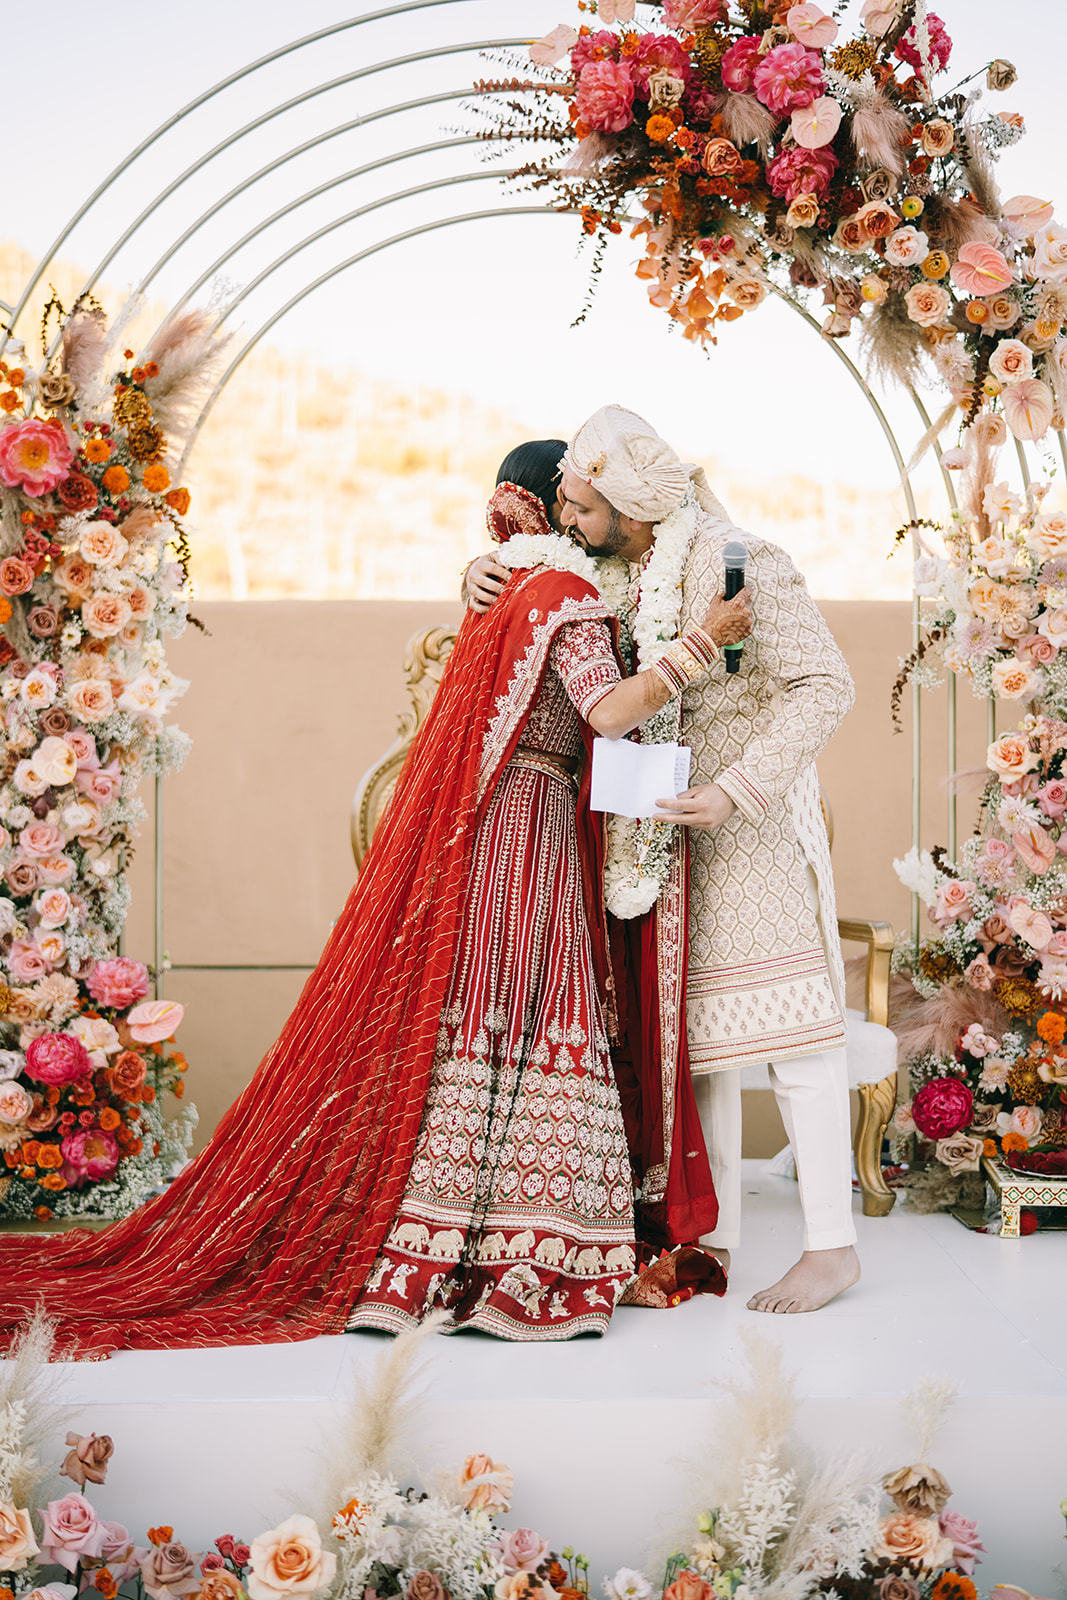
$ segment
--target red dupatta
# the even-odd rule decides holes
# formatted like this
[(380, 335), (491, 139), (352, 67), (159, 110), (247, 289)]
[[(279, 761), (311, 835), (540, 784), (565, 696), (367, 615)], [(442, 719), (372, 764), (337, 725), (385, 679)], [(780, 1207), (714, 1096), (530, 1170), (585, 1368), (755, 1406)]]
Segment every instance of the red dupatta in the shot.
[(460, 925), (475, 829), (503, 767), (515, 748), (560, 625), (609, 615), (590, 585), (564, 572), (540, 570), (515, 574), (497, 604), (484, 616), (468, 612), (429, 713), (409, 755), (360, 876), (295, 1009), (246, 1089), (224, 1115), (207, 1147), (160, 1196), (101, 1233), (0, 1237), (0, 1350), (39, 1304), (57, 1323), (57, 1355), (100, 1357), (122, 1347), (158, 1348), (294, 1341), (343, 1330), (348, 1312), (378, 1254), (404, 1193), (430, 1079), (441, 1013)]

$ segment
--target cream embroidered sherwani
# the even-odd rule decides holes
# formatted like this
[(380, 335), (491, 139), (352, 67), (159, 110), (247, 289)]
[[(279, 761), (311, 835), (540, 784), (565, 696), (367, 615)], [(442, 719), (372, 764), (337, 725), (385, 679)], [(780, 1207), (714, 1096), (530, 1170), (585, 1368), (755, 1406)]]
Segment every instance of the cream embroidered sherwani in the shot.
[(695, 1073), (824, 1051), (844, 1043), (844, 985), (827, 836), (820, 805), (815, 759), (854, 702), (853, 684), (843, 657), (788, 554), (766, 540), (743, 534), (729, 522), (701, 512), (683, 583), (682, 625), (700, 621), (724, 583), (723, 546), (739, 537), (750, 552), (745, 576), (753, 594), (753, 628), (736, 675), (727, 675), (724, 661), (684, 693), (681, 738), (693, 748), (691, 784), (718, 783), (736, 803), (737, 812), (715, 831), (691, 829), (689, 956), (687, 1008), (691, 1066)]

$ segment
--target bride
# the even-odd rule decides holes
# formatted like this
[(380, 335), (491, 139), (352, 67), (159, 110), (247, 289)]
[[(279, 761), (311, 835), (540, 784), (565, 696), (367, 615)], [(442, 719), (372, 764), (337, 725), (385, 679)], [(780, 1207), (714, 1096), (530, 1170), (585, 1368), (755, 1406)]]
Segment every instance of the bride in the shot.
[[(634, 1268), (633, 1191), (623, 1122), (608, 1049), (613, 1016), (602, 902), (601, 819), (589, 812), (586, 750), (594, 733), (619, 739), (675, 695), (680, 674), (693, 678), (749, 630), (747, 597), (715, 602), (703, 624), (672, 645), (673, 664), (622, 677), (615, 620), (599, 591), (599, 564), (551, 529), (551, 498), (504, 481), (489, 500), (488, 527), (512, 576), (489, 614), (468, 611), (437, 693), (344, 911), (280, 1036), (203, 1151), (160, 1196), (105, 1232), (0, 1239), (0, 1344), (40, 1304), (57, 1323), (57, 1353), (99, 1357), (117, 1349), (288, 1341), (365, 1326), (398, 1329), (442, 1306), (459, 1325), (514, 1339), (558, 1339), (603, 1329)], [(685, 1173), (696, 1210), (714, 1220), (715, 1198), (708, 1170)]]

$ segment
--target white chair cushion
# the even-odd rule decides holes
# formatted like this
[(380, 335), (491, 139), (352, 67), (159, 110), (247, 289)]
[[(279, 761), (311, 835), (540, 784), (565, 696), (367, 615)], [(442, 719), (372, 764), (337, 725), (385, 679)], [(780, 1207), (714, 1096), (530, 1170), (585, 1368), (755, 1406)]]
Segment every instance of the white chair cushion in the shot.
[[(846, 1058), (850, 1088), (862, 1083), (878, 1083), (896, 1069), (897, 1041), (891, 1030), (881, 1025), (867, 1021), (859, 1010), (847, 1009), (846, 1014)], [(744, 1064), (741, 1068), (741, 1086), (743, 1090), (764, 1090), (770, 1088), (766, 1064), (761, 1062)]]

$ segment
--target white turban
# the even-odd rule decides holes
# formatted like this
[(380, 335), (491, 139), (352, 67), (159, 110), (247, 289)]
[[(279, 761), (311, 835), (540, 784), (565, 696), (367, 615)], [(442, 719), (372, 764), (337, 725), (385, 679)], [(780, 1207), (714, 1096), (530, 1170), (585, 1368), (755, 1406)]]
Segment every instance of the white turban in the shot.
[(724, 508), (710, 490), (703, 468), (681, 461), (673, 449), (644, 418), (620, 406), (610, 405), (601, 408), (574, 434), (564, 458), (564, 466), (597, 490), (616, 510), (639, 521), (660, 523), (681, 504), (690, 485), (701, 508), (728, 521)]

